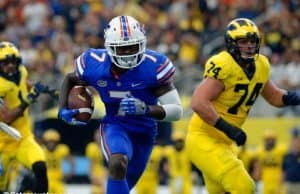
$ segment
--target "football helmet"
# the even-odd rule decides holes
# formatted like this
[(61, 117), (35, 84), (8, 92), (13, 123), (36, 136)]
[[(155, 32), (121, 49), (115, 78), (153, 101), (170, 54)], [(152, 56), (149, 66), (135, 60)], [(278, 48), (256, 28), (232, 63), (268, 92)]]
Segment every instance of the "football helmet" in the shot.
[(142, 61), (144, 57), (143, 56), (145, 52), (146, 48), (146, 39), (145, 32), (143, 26), (137, 20), (130, 16), (117, 16), (111, 20), (104, 31), (105, 44), (104, 44), (113, 63), (117, 66), (124, 69), (130, 69), (138, 66)]
[[(21, 63), (21, 56), (19, 51), (16, 46), (12, 43), (4, 41), (0, 42), (0, 65), (1, 71), (3, 71), (4, 67), (5, 66), (6, 66), (10, 63), (12, 63), (16, 65), (15, 71), (19, 68), (18, 67)], [(7, 76), (10, 76), (16, 72), (13, 71), (7, 70), (7, 72), (1, 72), (9, 75)]]
[(47, 129), (43, 134), (42, 138), (43, 138), (44, 141), (56, 141), (56, 142), (60, 141), (61, 138), (59, 133), (54, 129)]
[[(236, 19), (231, 21), (227, 26), (225, 33), (225, 43), (227, 51), (238, 61), (236, 62), (246, 63), (253, 62), (254, 60), (254, 56), (259, 53), (260, 43), (261, 39), (259, 31), (257, 27), (254, 22), (248, 19), (244, 18), (238, 18)], [(237, 41), (245, 41), (241, 43)], [(247, 43), (250, 42), (250, 44)], [(243, 46), (240, 45), (243, 44)]]

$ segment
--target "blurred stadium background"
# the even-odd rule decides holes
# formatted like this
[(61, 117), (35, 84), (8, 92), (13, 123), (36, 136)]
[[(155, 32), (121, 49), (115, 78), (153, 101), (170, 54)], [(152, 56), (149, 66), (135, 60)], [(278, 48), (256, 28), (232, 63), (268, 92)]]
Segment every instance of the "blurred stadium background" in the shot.
[[(145, 24), (148, 40), (147, 47), (165, 53), (173, 62), (177, 68), (175, 83), (178, 88), (184, 103), (184, 120), (173, 123), (160, 123), (158, 141), (162, 145), (170, 145), (172, 141), (172, 132), (179, 130), (186, 131), (188, 119), (191, 115), (189, 104), (193, 89), (202, 79), (203, 64), (208, 57), (223, 48), (223, 34), (226, 24), (232, 19), (238, 17), (244, 17), (254, 20), (259, 27), (263, 37), (261, 52), (269, 57), (272, 68), (272, 80), (281, 87), (290, 90), (298, 90), (300, 86), (300, 4), (298, 0), (254, 0), (248, 1), (238, 0), (122, 0), (0, 0), (0, 40), (10, 41), (16, 44), (20, 50), (24, 64), (30, 72), (30, 79), (34, 81), (40, 80), (55, 89), (59, 89), (64, 74), (73, 70), (73, 59), (89, 47), (103, 48), (103, 30), (110, 19), (116, 15), (130, 15), (136, 17), (140, 22)], [(89, 176), (89, 161), (85, 155), (85, 148), (88, 143), (93, 140), (93, 134), (98, 124), (98, 118), (104, 114), (103, 106), (98, 101), (93, 119), (87, 127), (81, 128), (68, 126), (56, 119), (57, 109), (57, 101), (49, 97), (44, 96), (31, 108), (31, 112), (35, 135), (40, 139), (47, 128), (55, 128), (61, 134), (61, 142), (68, 145), (75, 160), (75, 174), (67, 182), (67, 193), (84, 193), (89, 192), (90, 181)], [(248, 147), (255, 148), (263, 143), (263, 131), (268, 128), (276, 131), (279, 142), (289, 146), (289, 130), (300, 125), (300, 107), (279, 109), (270, 107), (264, 100), (259, 98), (254, 106), (244, 127), (249, 134)], [(162, 188), (159, 194), (170, 193), (163, 190), (168, 188), (168, 175), (162, 175), (160, 181)], [(195, 188), (201, 187), (201, 178), (194, 181)], [(69, 166), (66, 161), (63, 166), (63, 172), (68, 173)], [(201, 193), (200, 189), (196, 189), (194, 193)]]

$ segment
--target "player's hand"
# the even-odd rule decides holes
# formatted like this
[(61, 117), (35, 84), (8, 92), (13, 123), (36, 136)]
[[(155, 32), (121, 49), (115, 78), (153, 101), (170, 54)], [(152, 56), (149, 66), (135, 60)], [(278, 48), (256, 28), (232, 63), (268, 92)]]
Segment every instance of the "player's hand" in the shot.
[(238, 146), (244, 145), (246, 143), (247, 137), (246, 133), (241, 129), (237, 127), (232, 125), (220, 117), (217, 121), (215, 125), (213, 126), (215, 127), (226, 134), (229, 138), (235, 141)]
[(21, 103), (20, 107), (24, 110), (26, 108), (30, 105), (34, 103), (38, 97), (39, 95), (39, 93), (29, 92), (25, 98), (22, 95), (21, 91), (19, 91), (18, 97)]
[(80, 125), (82, 126), (88, 124), (85, 122), (79, 121), (74, 118), (74, 116), (75, 116), (80, 113), (79, 110), (80, 109), (69, 109), (63, 108), (59, 110), (58, 114), (58, 118), (71, 125)]
[(148, 113), (149, 109), (147, 105), (142, 101), (138, 99), (131, 96), (129, 96), (127, 97), (122, 99), (120, 103), (118, 114), (122, 116), (129, 115), (145, 115)]
[(42, 93), (49, 94), (54, 100), (58, 100), (59, 94), (58, 95), (58, 90), (54, 89), (50, 89), (49, 86), (42, 84), (44, 83), (38, 82), (34, 84), (31, 91), (33, 93), (39, 94)]
[(58, 90), (52, 89), (51, 89), (47, 92), (54, 100), (58, 100), (59, 98), (59, 94)]
[(241, 146), (245, 144), (246, 142), (247, 136), (245, 132), (243, 130), (236, 127), (235, 128), (234, 126), (235, 130), (234, 132), (233, 130), (230, 136), (230, 138), (234, 140), (238, 146)]
[(39, 94), (42, 93), (47, 93), (49, 91), (49, 87), (48, 86), (43, 84), (44, 83), (38, 82), (34, 84), (31, 91), (33, 93)]

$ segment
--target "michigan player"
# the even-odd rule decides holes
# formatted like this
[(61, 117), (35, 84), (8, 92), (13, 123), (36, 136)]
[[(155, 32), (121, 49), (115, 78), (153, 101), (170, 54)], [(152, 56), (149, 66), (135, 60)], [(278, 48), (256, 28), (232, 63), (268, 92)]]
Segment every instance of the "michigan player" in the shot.
[[(44, 150), (46, 158), (47, 167), (48, 173), (47, 171), (49, 182), (49, 193), (58, 194), (60, 194), (65, 193), (64, 184), (64, 182), (65, 178), (69, 178), (73, 175), (74, 169), (74, 162), (68, 146), (64, 144), (60, 143), (60, 134), (54, 129), (48, 129), (43, 133), (42, 138), (42, 139), (44, 146)], [(63, 160), (67, 160), (69, 163), (71, 168), (70, 169), (69, 174), (65, 175), (63, 173), (62, 168), (62, 164)]]
[(159, 174), (159, 170), (160, 164), (164, 154), (164, 149), (163, 147), (159, 145), (154, 145), (153, 149), (146, 167), (144, 172), (143, 173), (136, 186), (136, 194), (156, 194), (159, 186), (159, 181), (160, 179)]
[(287, 151), (287, 146), (282, 144), (277, 143), (277, 136), (274, 130), (270, 129), (266, 129), (264, 133), (264, 146), (260, 146), (257, 151), (257, 156), (259, 160), (261, 165), (260, 170), (261, 168), (262, 180), (262, 193), (265, 194), (270, 194), (277, 193), (279, 194), (283, 191), (279, 191), (279, 185), (281, 178), (281, 169), (283, 161), (283, 158)]
[(187, 152), (185, 148), (185, 143), (184, 141), (185, 135), (183, 131), (176, 130), (178, 131), (173, 131), (172, 138), (172, 139), (174, 143), (171, 147), (169, 146), (165, 149), (165, 153), (168, 163), (170, 177), (170, 181), (171, 193), (174, 194), (188, 194), (192, 193), (192, 167), (191, 162), (188, 157)]
[(1, 161), (2, 167), (4, 171), (1, 175), (0, 180), (0, 190), (5, 190), (6, 180), (7, 175), (6, 171), (11, 160), (15, 158), (25, 166), (33, 171), (36, 181), (34, 192), (40, 193), (48, 191), (48, 184), (45, 160), (45, 157), (42, 149), (35, 141), (31, 130), (32, 128), (28, 112), (28, 106), (34, 102), (35, 102), (40, 93), (46, 91), (47, 87), (39, 83), (32, 86), (27, 79), (28, 75), (26, 68), (21, 63), (21, 57), (19, 51), (12, 43), (6, 42), (0, 42), (0, 98), (3, 103), (0, 104), (0, 121), (4, 122), (19, 130), (22, 136), (21, 140), (17, 141), (1, 131), (0, 136), (1, 141), (0, 143)]
[(106, 114), (103, 120), (104, 124), (100, 126), (101, 134), (101, 145), (104, 156), (108, 162), (109, 174), (107, 186), (107, 194), (128, 194), (131, 189), (136, 183), (143, 172), (151, 152), (157, 132), (157, 120), (171, 121), (180, 119), (182, 114), (182, 108), (180, 99), (177, 91), (173, 84), (173, 76), (175, 72), (175, 68), (170, 60), (164, 55), (152, 50), (146, 49), (146, 36), (142, 25), (132, 17), (128, 16), (117, 16), (110, 21), (104, 33), (105, 41), (105, 49), (89, 49), (77, 58), (75, 65), (76, 71), (67, 75), (64, 80), (60, 96), (60, 106), (59, 117), (65, 121), (74, 124), (83, 124), (73, 118), (80, 110), (68, 110), (66, 107), (68, 93), (71, 87), (77, 84), (90, 85), (96, 89), (101, 97), (106, 109)]
[(253, 181), (247, 172), (242, 163), (237, 157), (236, 146), (245, 145), (247, 134), (240, 128), (247, 117), (250, 109), (260, 93), (271, 105), (278, 107), (300, 104), (300, 95), (296, 92), (290, 91), (286, 91), (275, 86), (270, 79), (270, 65), (268, 59), (259, 53), (261, 37), (257, 27), (251, 20), (243, 18), (239, 18), (230, 22), (226, 28), (225, 39), (226, 51), (222, 51), (208, 59), (205, 66), (204, 78), (200, 84), (195, 90), (192, 97), (191, 106), (194, 112), (189, 125), (189, 129), (186, 141), (187, 150), (192, 161), (203, 173), (207, 189), (210, 194), (218, 194), (226, 191), (232, 194), (252, 194), (255, 190), (255, 186)]
[(93, 194), (104, 194), (105, 192), (105, 184), (107, 177), (106, 166), (105, 168), (104, 162), (103, 155), (100, 148), (100, 131), (96, 130), (94, 134), (94, 141), (91, 142), (87, 144), (85, 152), (86, 157), (88, 158), (90, 162), (90, 166), (89, 177), (92, 185), (91, 192)]

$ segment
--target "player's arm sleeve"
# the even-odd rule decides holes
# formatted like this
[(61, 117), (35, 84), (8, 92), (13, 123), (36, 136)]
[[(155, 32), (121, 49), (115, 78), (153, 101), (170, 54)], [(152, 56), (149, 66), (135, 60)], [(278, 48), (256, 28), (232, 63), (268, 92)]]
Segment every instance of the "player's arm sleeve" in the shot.
[(156, 70), (156, 76), (157, 84), (160, 85), (166, 85), (172, 83), (174, 74), (175, 74), (175, 68), (172, 62), (167, 58), (166, 58), (162, 61), (164, 62), (160, 64)]
[(94, 154), (93, 153), (94, 150), (92, 148), (92, 144), (90, 143), (86, 146), (85, 155), (88, 159), (92, 159)]
[(209, 78), (216, 79), (221, 81), (225, 79), (229, 76), (230, 70), (230, 65), (227, 64), (227, 65), (220, 59), (216, 57), (211, 57), (213, 58), (209, 59), (205, 65), (204, 76), (204, 78)]
[[(166, 121), (171, 121), (178, 120), (182, 117), (183, 111), (181, 102), (177, 89), (174, 88), (158, 97), (158, 100), (163, 109), (165, 113), (165, 117), (161, 120)], [(168, 85), (172, 83), (174, 74), (175, 72), (175, 68), (172, 62), (167, 58), (165, 58), (158, 68), (156, 70), (156, 76), (157, 84), (160, 85)]]
[(174, 89), (164, 94), (158, 98), (158, 100), (165, 112), (165, 117), (161, 120), (166, 121), (173, 121), (178, 120), (182, 117), (183, 113), (183, 110), (180, 98), (178, 93), (176, 89)]
[(64, 144), (60, 144), (59, 147), (59, 152), (61, 157), (63, 158), (68, 156), (69, 154), (70, 156), (70, 150), (68, 146)]
[(75, 63), (75, 72), (79, 79), (83, 79), (84, 75), (87, 71), (87, 66), (86, 59), (89, 52), (89, 50), (86, 50), (88, 51), (82, 53), (81, 55), (76, 58)]

